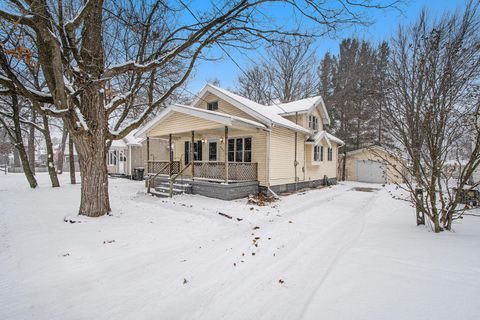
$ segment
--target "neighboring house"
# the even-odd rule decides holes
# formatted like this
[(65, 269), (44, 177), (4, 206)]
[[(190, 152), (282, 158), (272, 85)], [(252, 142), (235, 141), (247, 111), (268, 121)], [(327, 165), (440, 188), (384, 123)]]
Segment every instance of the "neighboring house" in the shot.
[(168, 159), (168, 143), (166, 140), (157, 138), (140, 139), (134, 136), (136, 130), (134, 130), (122, 139), (113, 141), (107, 155), (107, 167), (109, 174), (131, 177), (135, 168), (147, 168), (147, 151), (149, 148), (150, 154), (150, 159), (154, 161)]
[(149, 161), (148, 173), (152, 175), (160, 173), (170, 177), (177, 173), (190, 178), (189, 182), (190, 192), (226, 199), (238, 198), (260, 191), (267, 193), (296, 190), (300, 188), (336, 182), (338, 148), (343, 142), (324, 131), (324, 125), (329, 124), (330, 120), (323, 99), (319, 96), (288, 103), (269, 106), (262, 105), (221, 88), (208, 84), (198, 95), (197, 99), (189, 106), (177, 104), (171, 105), (162, 110), (158, 116), (141, 128), (134, 136), (141, 138), (160, 138), (169, 139), (172, 145), (169, 161)]
[[(345, 173), (345, 180), (372, 183), (403, 183), (403, 176), (396, 171), (399, 170), (403, 167), (403, 163), (396, 157), (392, 155), (384, 148), (377, 146), (371, 146), (347, 152), (346, 156)], [(338, 175), (341, 179), (343, 171), (343, 154), (340, 158)], [(394, 166), (398, 169), (396, 170), (393, 166)]]
[[(70, 160), (70, 153), (69, 149), (68, 144), (65, 146), (63, 158), (63, 171), (68, 171), (70, 167), (69, 158)], [(74, 145), (73, 152), (73, 157), (74, 161), (75, 171), (79, 171), (79, 158)], [(60, 145), (58, 145), (54, 147), (54, 160), (56, 164), (57, 168), (58, 167), (58, 163), (60, 152)]]

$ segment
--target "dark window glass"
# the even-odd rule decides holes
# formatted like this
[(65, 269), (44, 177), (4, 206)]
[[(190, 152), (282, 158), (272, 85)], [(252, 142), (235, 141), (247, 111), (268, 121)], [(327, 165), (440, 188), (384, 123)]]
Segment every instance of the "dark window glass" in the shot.
[(217, 161), (217, 142), (209, 142), (209, 161)]
[(235, 142), (236, 147), (235, 160), (237, 162), (242, 162), (243, 160), (243, 139), (236, 139), (236, 144)]
[(213, 101), (215, 102), (211, 102), (207, 103), (207, 110), (218, 110), (218, 101)]
[(251, 138), (245, 138), (244, 141), (245, 147), (244, 145), (244, 150), (247, 151), (251, 151), (252, 148), (251, 143)]
[(245, 150), (244, 155), (244, 162), (251, 162), (252, 158), (251, 160), (251, 151), (249, 151)]
[(184, 161), (185, 165), (189, 163), (190, 161), (190, 143), (189, 141), (185, 141), (184, 148)]
[(228, 142), (228, 161), (232, 162), (234, 161), (235, 149), (235, 139), (229, 139)]
[(323, 146), (320, 146), (320, 161), (323, 161), (323, 148), (324, 150)]

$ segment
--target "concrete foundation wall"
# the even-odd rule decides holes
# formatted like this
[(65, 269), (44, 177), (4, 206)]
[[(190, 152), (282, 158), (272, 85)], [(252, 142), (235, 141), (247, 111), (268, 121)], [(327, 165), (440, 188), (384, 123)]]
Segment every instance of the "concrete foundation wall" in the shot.
[[(324, 179), (313, 180), (309, 181), (302, 181), (295, 184), (294, 183), (272, 186), (270, 188), (273, 192), (277, 193), (288, 192), (292, 192), (300, 190), (306, 188), (312, 188), (321, 186), (326, 185), (332, 185), (337, 184), (337, 178), (328, 178), (326, 184)], [(271, 193), (265, 186), (260, 186), (259, 191), (267, 195), (271, 195)]]
[(244, 182), (227, 184), (207, 182), (208, 181), (194, 181), (192, 184), (192, 193), (214, 198), (225, 200), (232, 200), (247, 197), (248, 195), (255, 194), (259, 192), (259, 187), (258, 182)]

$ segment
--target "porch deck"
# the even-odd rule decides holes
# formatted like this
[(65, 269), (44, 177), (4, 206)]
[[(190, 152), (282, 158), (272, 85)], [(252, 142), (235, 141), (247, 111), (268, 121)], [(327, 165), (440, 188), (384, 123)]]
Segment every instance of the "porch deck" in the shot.
[[(219, 182), (243, 182), (258, 181), (258, 167), (257, 163), (235, 162), (209, 161), (194, 161), (191, 169), (183, 175), (186, 178), (190, 178), (200, 180)], [(170, 176), (179, 173), (184, 167), (180, 161), (165, 161), (149, 160), (148, 163), (147, 174), (150, 175), (157, 175), (155, 174)]]

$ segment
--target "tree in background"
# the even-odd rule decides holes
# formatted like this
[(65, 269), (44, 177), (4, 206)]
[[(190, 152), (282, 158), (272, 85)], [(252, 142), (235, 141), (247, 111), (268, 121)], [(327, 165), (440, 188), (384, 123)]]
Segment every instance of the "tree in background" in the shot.
[(255, 63), (237, 78), (237, 93), (261, 104), (284, 103), (289, 102), (312, 96), (316, 94), (317, 77), (314, 71), (315, 61), (315, 52), (312, 47), (313, 38), (297, 37), (285, 37), (281, 39), (278, 45), (273, 46), (266, 51), (266, 56), (258, 62)]
[[(480, 26), (479, 1), (468, 3), (463, 13), (445, 14), (438, 20), (430, 20), (426, 11), (422, 12), (417, 22), (409, 27), (401, 27), (392, 42), (391, 57), (388, 69), (388, 99), (383, 112), (390, 132), (396, 144), (390, 148), (390, 152), (398, 157), (407, 158), (408, 164), (395, 170), (397, 174), (404, 177), (406, 184), (397, 185), (408, 193), (408, 200), (417, 208), (420, 218), (424, 217), (434, 231), (451, 230), (453, 220), (461, 217), (463, 210), (459, 208), (461, 193), (453, 190), (468, 190), (474, 187), (466, 185), (474, 170), (480, 166), (480, 93), (478, 82), (480, 75)], [(468, 153), (463, 152), (465, 142), (464, 137), (471, 137), (472, 146)], [(451, 170), (451, 161), (457, 164), (455, 170)]]

